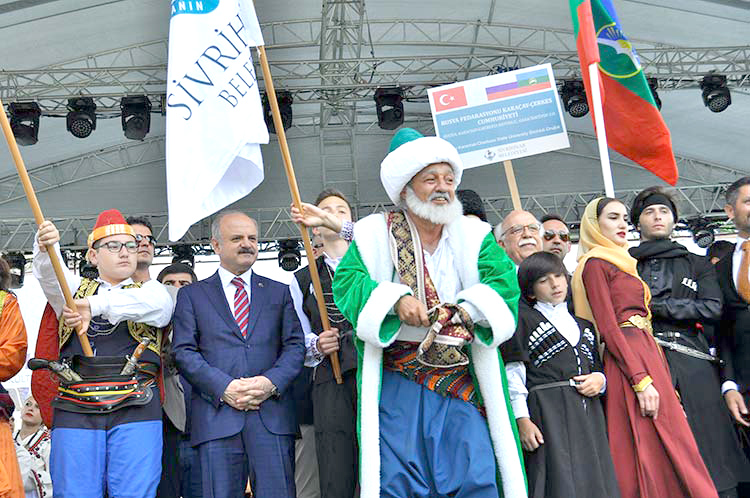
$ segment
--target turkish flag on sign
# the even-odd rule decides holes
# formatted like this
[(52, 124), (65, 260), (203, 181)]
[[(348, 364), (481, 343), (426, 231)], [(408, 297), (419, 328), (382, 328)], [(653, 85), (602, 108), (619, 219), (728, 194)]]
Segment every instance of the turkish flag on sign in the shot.
[(461, 86), (432, 93), (432, 96), (436, 112), (439, 112), (468, 105), (464, 87), (462, 86)]

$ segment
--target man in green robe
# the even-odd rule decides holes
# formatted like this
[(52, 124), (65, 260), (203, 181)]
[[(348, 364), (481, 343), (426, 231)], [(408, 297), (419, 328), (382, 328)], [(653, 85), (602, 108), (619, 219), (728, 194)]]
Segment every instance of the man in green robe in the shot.
[(402, 129), (394, 136), (390, 152), (381, 165), (381, 180), (397, 210), (368, 216), (354, 225), (354, 240), (337, 269), (333, 284), (335, 303), (356, 330), (358, 352), (360, 480), (362, 498), (455, 496), (460, 497), (526, 497), (521, 451), (498, 346), (515, 333), (519, 293), (514, 264), (494, 241), (489, 224), (463, 216), (460, 202), (454, 197), (463, 169), (457, 150), (448, 142), (436, 137), (425, 137), (412, 129)]

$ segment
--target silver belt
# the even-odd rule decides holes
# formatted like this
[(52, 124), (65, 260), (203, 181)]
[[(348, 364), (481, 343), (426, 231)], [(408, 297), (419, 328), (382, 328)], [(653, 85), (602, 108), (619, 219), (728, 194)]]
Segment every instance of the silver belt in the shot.
[(712, 362), (720, 365), (722, 362), (718, 357), (711, 355), (690, 347), (671, 341), (666, 341), (658, 337), (655, 337), (655, 341), (661, 346), (676, 352), (692, 357)]

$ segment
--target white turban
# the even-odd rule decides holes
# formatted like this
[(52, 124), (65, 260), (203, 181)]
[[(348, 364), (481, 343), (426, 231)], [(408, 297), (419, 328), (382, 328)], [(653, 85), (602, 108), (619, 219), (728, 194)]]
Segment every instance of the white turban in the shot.
[(389, 153), (382, 162), (380, 174), (382, 183), (391, 201), (398, 206), (400, 202), (400, 195), (403, 189), (415, 175), (427, 166), (436, 163), (446, 163), (452, 166), (455, 180), (455, 186), (458, 187), (462, 177), (463, 166), (458, 152), (454, 146), (447, 141), (438, 137), (425, 137), (417, 131), (410, 128), (403, 128), (394, 135)]

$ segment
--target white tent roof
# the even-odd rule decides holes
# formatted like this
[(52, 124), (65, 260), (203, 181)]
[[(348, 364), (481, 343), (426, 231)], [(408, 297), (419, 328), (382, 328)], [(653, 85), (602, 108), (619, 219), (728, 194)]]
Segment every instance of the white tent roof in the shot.
[[(577, 62), (567, 3), (546, 0), (434, 2), (375, 0), (342, 3), (290, 0), (257, 0), (256, 9), (264, 31), (277, 88), (294, 92), (294, 124), (288, 135), (303, 198), (312, 199), (325, 183), (335, 185), (354, 197), (361, 216), (388, 202), (377, 171), (393, 133), (378, 129), (372, 93), (377, 85), (407, 87), (406, 124), (431, 133), (432, 125), (424, 88), (447, 82), (486, 75), (498, 66), (523, 66), (550, 61), (558, 79), (573, 76)], [(160, 241), (166, 241), (166, 200), (163, 115), (152, 114), (151, 132), (143, 143), (124, 138), (117, 111), (120, 95), (148, 94), (157, 109), (165, 86), (169, 6), (150, 0), (0, 0), (0, 95), (4, 102), (39, 100), (44, 108), (38, 144), (21, 149), (44, 211), (65, 229), (64, 244), (81, 246), (97, 212), (113, 206), (128, 214), (153, 214)], [(718, 185), (750, 173), (748, 130), (750, 126), (750, 0), (614, 0), (624, 29), (641, 55), (646, 75), (659, 78), (663, 115), (670, 129), (681, 174), (679, 183), (685, 212), (707, 212), (721, 207)], [(573, 222), (587, 198), (603, 189), (590, 116), (580, 119), (566, 118), (572, 148), (513, 161), (524, 204), (534, 212), (561, 211)], [(261, 234), (266, 240), (295, 234), (285, 211), (290, 201), (276, 141), (264, 147), (266, 181), (237, 206), (250, 210), (261, 222)], [(0, 249), (30, 249), (32, 228), (30, 209), (14, 177), (14, 166), (5, 147), (0, 147)], [(511, 207), (506, 184), (498, 165), (468, 170), (461, 187), (474, 189), (487, 200), (492, 222)], [(87, 139), (77, 139), (66, 131), (60, 102), (80, 92), (95, 95), (100, 108), (97, 129)], [(702, 103), (698, 82), (710, 69), (729, 76), (733, 103), (725, 112), (713, 114)], [(614, 155), (614, 183), (620, 194), (662, 182), (632, 162)], [(191, 230), (186, 240), (194, 242), (208, 235), (204, 224)], [(329, 62), (340, 58), (345, 74), (340, 76)], [(348, 90), (346, 94), (319, 91), (331, 87)]]

